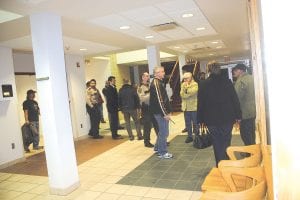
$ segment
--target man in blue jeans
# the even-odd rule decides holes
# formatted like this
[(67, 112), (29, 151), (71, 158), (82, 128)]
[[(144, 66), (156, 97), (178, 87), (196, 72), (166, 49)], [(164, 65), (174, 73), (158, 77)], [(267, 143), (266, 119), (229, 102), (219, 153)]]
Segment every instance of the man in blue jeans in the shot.
[(163, 80), (165, 74), (164, 69), (162, 66), (158, 66), (154, 68), (154, 78), (151, 83), (150, 88), (150, 109), (153, 114), (155, 119), (158, 123), (159, 131), (157, 138), (156, 144), (158, 155), (159, 158), (168, 159), (172, 158), (173, 156), (172, 154), (168, 153), (167, 148), (167, 138), (169, 134), (169, 124), (171, 107), (170, 104), (166, 89), (165, 88)]

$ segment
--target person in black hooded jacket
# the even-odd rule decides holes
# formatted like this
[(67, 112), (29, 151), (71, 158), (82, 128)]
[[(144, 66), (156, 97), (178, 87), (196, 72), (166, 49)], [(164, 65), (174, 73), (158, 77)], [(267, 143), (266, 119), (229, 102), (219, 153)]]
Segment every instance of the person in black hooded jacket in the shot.
[(218, 165), (219, 161), (228, 159), (226, 152), (227, 147), (231, 145), (232, 129), (235, 122), (239, 122), (241, 118), (241, 113), (240, 104), (232, 82), (229, 79), (222, 76), (220, 67), (217, 63), (213, 63), (209, 65), (209, 70), (210, 74), (209, 78), (203, 81), (202, 89), (198, 92), (198, 106), (197, 117), (199, 124), (203, 123), (207, 126), (209, 131), (211, 135), (215, 157), (216, 165)]

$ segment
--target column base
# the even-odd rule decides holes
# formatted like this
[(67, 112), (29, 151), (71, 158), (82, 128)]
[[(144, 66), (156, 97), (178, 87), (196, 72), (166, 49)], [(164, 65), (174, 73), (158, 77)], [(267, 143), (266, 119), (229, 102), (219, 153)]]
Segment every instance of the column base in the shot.
[(67, 195), (72, 192), (80, 186), (80, 182), (79, 181), (70, 186), (66, 188), (60, 189), (62, 188), (51, 188), (50, 186), (50, 194), (57, 195)]

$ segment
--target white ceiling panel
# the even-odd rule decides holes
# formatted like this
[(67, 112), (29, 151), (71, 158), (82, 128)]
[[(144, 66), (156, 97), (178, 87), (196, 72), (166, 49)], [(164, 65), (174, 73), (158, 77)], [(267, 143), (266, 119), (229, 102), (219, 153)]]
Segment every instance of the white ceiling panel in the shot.
[(155, 6), (164, 12), (169, 15), (171, 13), (179, 13), (183, 11), (192, 10), (196, 8), (197, 6), (194, 2), (193, 0), (186, 0), (184, 1), (180, 0), (174, 0), (176, 1), (171, 1), (163, 3), (157, 4)]
[(175, 39), (175, 40), (188, 38), (192, 36), (191, 33), (190, 33), (184, 29), (180, 27), (178, 27), (175, 29), (168, 30), (159, 32), (166, 37), (171, 39)]

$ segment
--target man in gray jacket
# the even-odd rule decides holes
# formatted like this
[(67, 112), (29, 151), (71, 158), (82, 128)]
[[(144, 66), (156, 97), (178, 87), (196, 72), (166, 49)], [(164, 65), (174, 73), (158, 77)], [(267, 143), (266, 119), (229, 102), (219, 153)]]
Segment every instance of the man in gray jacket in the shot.
[(249, 74), (248, 74), (246, 70), (246, 66), (243, 64), (237, 64), (233, 69), (233, 77), (237, 78), (236, 82), (235, 83), (235, 89), (239, 99), (240, 105), (242, 112), (242, 119), (240, 123), (240, 131), (241, 137), (245, 145), (251, 145), (256, 143), (255, 140), (256, 135), (255, 134), (255, 124), (256, 112), (255, 97), (254, 82), (253, 77)]

